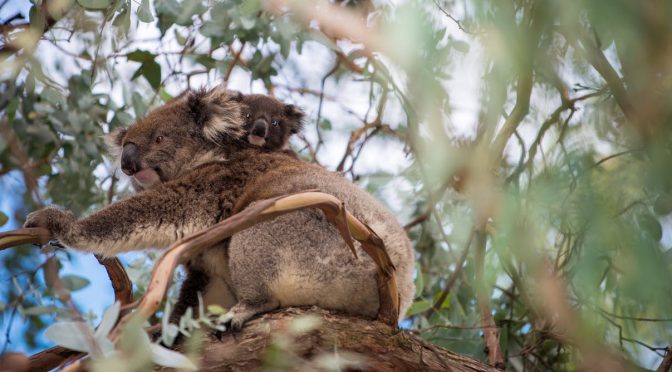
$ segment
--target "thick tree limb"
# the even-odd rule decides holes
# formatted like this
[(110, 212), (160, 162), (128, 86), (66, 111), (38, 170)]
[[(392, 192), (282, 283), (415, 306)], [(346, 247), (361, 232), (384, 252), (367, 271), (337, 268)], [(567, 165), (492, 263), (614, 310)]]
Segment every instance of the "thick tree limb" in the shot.
[(24, 228), (0, 233), (0, 250), (25, 244), (36, 244), (43, 245), (49, 242), (51, 238), (49, 231), (43, 228)]
[[(202, 344), (200, 366), (201, 370), (250, 371), (261, 370), (265, 362), (269, 363), (270, 352), (279, 344), (275, 342), (281, 337), (286, 347), (278, 351), (292, 365), (285, 366), (284, 370), (320, 370), (320, 362), (328, 358), (340, 357), (355, 361), (359, 367), (343, 368), (343, 370), (384, 371), (439, 371), (474, 372), (483, 371), (496, 372), (497, 370), (472, 359), (451, 352), (443, 348), (435, 346), (406, 331), (396, 332), (386, 324), (368, 319), (349, 315), (343, 315), (314, 307), (310, 308), (287, 308), (271, 312), (250, 320), (239, 333), (225, 334), (220, 341), (213, 337), (205, 338)], [(316, 327), (306, 332), (296, 332), (291, 329), (294, 319), (310, 316), (318, 321)]]

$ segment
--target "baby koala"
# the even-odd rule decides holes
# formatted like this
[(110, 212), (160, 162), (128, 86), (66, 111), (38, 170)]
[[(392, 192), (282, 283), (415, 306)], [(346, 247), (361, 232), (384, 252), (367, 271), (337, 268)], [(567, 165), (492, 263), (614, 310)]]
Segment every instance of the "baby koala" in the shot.
[(303, 124), (304, 113), (301, 109), (294, 105), (290, 104), (285, 104), (278, 100), (269, 96), (258, 94), (251, 94), (249, 95), (241, 95), (240, 101), (243, 105), (242, 111), (244, 123), (243, 128), (246, 133), (244, 140), (251, 144), (267, 150), (289, 150), (289, 137), (301, 131)]

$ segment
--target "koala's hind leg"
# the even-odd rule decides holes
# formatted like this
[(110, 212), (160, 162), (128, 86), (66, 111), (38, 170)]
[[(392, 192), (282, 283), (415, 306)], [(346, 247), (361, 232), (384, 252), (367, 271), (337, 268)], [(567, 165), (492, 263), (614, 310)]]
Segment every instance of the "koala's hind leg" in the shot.
[(277, 300), (273, 299), (269, 301), (260, 303), (254, 303), (240, 302), (231, 308), (231, 309), (228, 313), (231, 318), (229, 327), (233, 331), (239, 331), (242, 327), (244, 323), (255, 315), (267, 312), (278, 308), (280, 304)]

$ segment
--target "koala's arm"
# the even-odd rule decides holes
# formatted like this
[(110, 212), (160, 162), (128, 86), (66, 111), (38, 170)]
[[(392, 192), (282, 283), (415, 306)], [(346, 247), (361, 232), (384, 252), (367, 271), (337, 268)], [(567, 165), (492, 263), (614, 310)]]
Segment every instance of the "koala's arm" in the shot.
[(29, 214), (25, 226), (46, 228), (63, 244), (78, 249), (108, 256), (126, 251), (150, 248), (164, 248), (180, 238), (215, 224), (219, 215), (219, 202), (206, 194), (200, 193), (198, 189), (178, 185), (171, 187), (163, 185), (149, 191), (140, 193), (110, 205), (84, 218), (77, 220), (71, 212), (52, 207), (43, 209)]

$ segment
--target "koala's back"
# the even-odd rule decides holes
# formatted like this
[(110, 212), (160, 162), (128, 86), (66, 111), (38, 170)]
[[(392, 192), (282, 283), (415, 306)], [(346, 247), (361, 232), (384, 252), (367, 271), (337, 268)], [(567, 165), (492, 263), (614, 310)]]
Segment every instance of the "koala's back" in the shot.
[[(326, 219), (321, 211), (312, 209), (294, 212), (252, 227), (232, 237), (229, 247), (229, 266), (232, 284), (238, 298), (252, 303), (263, 303), (270, 298), (278, 301), (280, 306), (303, 305), (313, 305), (373, 317), (378, 311), (378, 295), (375, 277), (375, 265), (357, 243), (358, 259), (354, 257), (335, 228)], [(401, 316), (412, 303), (414, 292), (412, 275), (414, 258), (412, 246), (404, 230), (389, 211), (370, 195), (342, 177), (310, 164), (302, 163), (298, 166), (282, 167), (269, 171), (256, 180), (252, 190), (264, 190), (249, 199), (259, 199), (306, 190), (315, 189), (331, 194), (345, 202), (345, 206), (358, 218), (370, 226), (383, 240), (395, 266), (400, 298)]]

